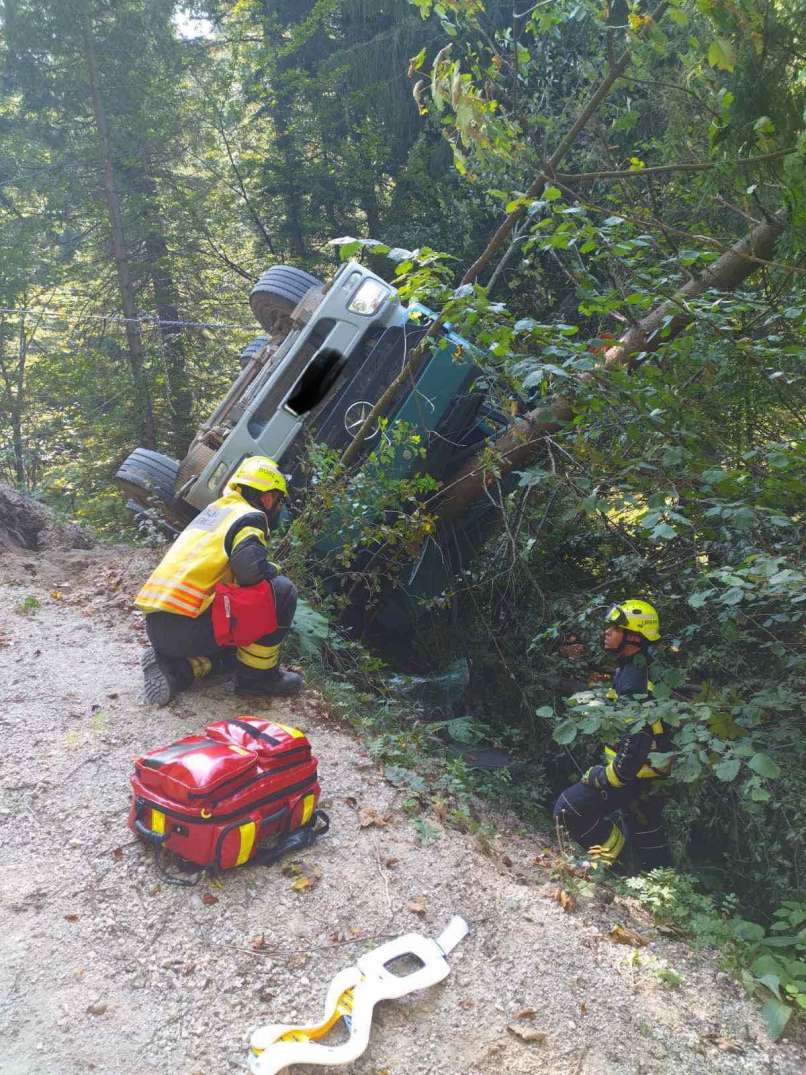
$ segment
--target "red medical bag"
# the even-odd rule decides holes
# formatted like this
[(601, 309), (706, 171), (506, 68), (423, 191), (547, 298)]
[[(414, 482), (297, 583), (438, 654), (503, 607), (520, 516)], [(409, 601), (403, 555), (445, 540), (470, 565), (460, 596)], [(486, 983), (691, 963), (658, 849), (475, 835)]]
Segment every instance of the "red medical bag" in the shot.
[(226, 869), (254, 861), (271, 863), (288, 850), (309, 846), (328, 826), (326, 815), (317, 809), (320, 791), (317, 775), (317, 759), (312, 756), (309, 740), (301, 731), (260, 718), (246, 716), (209, 724), (202, 735), (192, 735), (136, 759), (132, 779), (133, 797), (128, 824), (135, 833), (156, 847), (158, 854), (164, 849), (203, 868)]

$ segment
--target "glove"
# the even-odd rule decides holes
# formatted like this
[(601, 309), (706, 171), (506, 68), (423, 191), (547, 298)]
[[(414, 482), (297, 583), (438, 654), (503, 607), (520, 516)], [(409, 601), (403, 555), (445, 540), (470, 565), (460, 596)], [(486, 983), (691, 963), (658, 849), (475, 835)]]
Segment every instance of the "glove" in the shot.
[(605, 766), (600, 764), (591, 767), (580, 777), (581, 784), (601, 790), (609, 789), (612, 787), (607, 778)]

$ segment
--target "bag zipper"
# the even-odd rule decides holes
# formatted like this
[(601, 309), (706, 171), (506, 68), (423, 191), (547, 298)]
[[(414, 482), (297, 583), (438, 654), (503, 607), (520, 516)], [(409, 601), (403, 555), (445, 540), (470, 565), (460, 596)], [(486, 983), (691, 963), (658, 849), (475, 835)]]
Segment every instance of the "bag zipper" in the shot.
[[(235, 775), (224, 780), (207, 791), (188, 792), (188, 799), (198, 799), (209, 798), (212, 792), (217, 792), (223, 787), (239, 779), (239, 775)], [(244, 782), (242, 787), (247, 787), (254, 783), (258, 782), (268, 776), (286, 771), (299, 765), (298, 760), (290, 763), (264, 772)], [(310, 747), (298, 748), (283, 756), (286, 758), (292, 754), (301, 753), (307, 751), (310, 757)]]
[(208, 818), (202, 818), (188, 817), (187, 813), (172, 810), (141, 796), (137, 796), (137, 801), (150, 808), (155, 809), (171, 817), (175, 817), (187, 822), (197, 824), (217, 824), (240, 816), (270, 802), (309, 788), (317, 782), (319, 772), (314, 772), (311, 777), (247, 805), (238, 810)]

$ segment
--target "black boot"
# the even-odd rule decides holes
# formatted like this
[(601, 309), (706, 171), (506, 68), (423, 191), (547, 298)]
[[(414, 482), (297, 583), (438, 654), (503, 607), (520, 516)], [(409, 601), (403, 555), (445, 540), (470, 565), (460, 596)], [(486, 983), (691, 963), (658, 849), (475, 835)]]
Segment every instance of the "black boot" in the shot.
[(252, 669), (241, 666), (236, 673), (235, 688), (237, 692), (263, 696), (285, 696), (297, 694), (301, 690), (305, 680), (302, 675), (277, 667), (265, 670)]
[(165, 706), (181, 691), (187, 689), (193, 681), (194, 677), (189, 661), (182, 659), (171, 659), (157, 653), (149, 646), (141, 655), (141, 663), (144, 679), (144, 700), (146, 704)]

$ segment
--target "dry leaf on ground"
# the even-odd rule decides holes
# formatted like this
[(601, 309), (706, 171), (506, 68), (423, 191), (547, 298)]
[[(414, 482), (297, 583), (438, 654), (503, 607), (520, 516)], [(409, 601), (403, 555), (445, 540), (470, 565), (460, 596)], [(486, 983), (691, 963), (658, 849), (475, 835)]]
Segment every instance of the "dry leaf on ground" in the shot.
[(724, 1052), (735, 1055), (744, 1055), (745, 1049), (737, 1042), (720, 1036), (716, 1034), (706, 1034), (701, 1036), (702, 1041), (714, 1046)]
[(321, 871), (316, 867), (307, 863), (303, 860), (293, 860), (284, 864), (282, 868), (282, 873), (293, 878), (291, 888), (297, 892), (306, 892), (314, 889), (321, 879)]
[(642, 936), (636, 932), (626, 927), (617, 924), (610, 930), (609, 937), (617, 943), (628, 945), (635, 947), (641, 947), (647, 945), (648, 941)]
[(407, 903), (407, 909), (411, 912), (420, 916), (424, 916), (427, 910), (427, 904), (424, 897), (419, 897), (413, 900), (412, 900)]
[(540, 1044), (546, 1042), (546, 1033), (535, 1028), (512, 1023), (507, 1025), (507, 1030), (516, 1037), (525, 1042)]
[(368, 806), (360, 808), (358, 816), (360, 828), (365, 828), (373, 826), (380, 827), (385, 827), (388, 823), (390, 816), (389, 814), (384, 815), (380, 815), (374, 807)]
[(208, 892), (203, 894), (201, 898), (204, 905), (207, 906), (212, 906), (218, 902), (218, 897)]
[(577, 906), (577, 901), (575, 897), (563, 888), (558, 888), (552, 896), (553, 900), (559, 903), (561, 907), (566, 913), (570, 913), (576, 910)]
[(525, 1020), (532, 1019), (537, 1013), (535, 1009), (531, 1008), (523, 1008), (514, 1014), (513, 1019), (516, 1020)]

